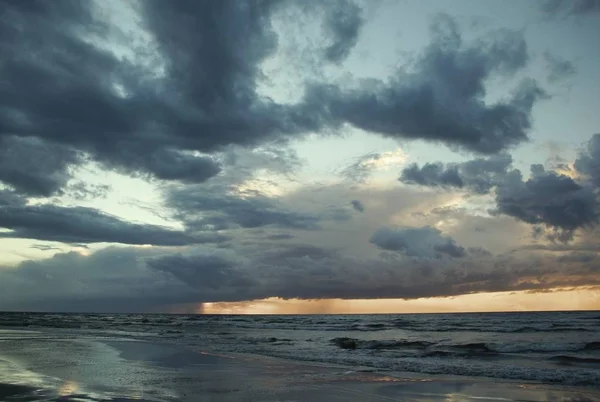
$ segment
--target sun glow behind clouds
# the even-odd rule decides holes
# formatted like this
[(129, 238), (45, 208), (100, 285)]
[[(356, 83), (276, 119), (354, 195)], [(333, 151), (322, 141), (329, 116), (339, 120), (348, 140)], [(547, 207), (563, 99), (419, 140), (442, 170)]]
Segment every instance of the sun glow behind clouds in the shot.
[(377, 157), (373, 157), (365, 160), (361, 162), (362, 166), (376, 170), (385, 170), (396, 167), (405, 163), (408, 157), (402, 149), (398, 148), (397, 150), (385, 152), (377, 155)]
[(600, 287), (580, 287), (578, 288), (557, 288), (542, 292), (530, 292), (526, 291), (471, 294), (444, 298), (426, 298), (410, 300), (394, 299), (351, 300), (332, 299), (310, 300), (270, 298), (266, 299), (242, 302), (232, 302), (204, 303), (196, 307), (195, 312), (206, 314), (359, 314), (382, 313), (429, 313), (474, 312), (529, 311), (600, 310)]

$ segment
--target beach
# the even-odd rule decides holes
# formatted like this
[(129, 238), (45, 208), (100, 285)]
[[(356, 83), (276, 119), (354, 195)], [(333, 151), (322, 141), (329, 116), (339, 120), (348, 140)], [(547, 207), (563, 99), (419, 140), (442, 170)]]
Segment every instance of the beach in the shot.
[(444, 401), (482, 400), (513, 401), (600, 401), (600, 394), (591, 389), (519, 381), (493, 381), (483, 378), (460, 376), (421, 375), (417, 373), (389, 374), (337, 365), (302, 362), (257, 355), (227, 352), (222, 354), (197, 345), (177, 343), (166, 339), (140, 339), (124, 333), (103, 333), (74, 329), (19, 329), (11, 328), (0, 331), (0, 401), (182, 401)]

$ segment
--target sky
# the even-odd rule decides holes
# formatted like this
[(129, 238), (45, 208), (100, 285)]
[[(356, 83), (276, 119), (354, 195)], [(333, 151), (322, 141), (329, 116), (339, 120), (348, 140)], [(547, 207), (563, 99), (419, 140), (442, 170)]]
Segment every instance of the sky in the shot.
[(426, 312), (600, 309), (600, 51), (600, 0), (481, 1), (477, 0), (317, 0), (128, 1), (2, 1), (0, 19), (0, 259), (0, 310), (119, 312), (274, 313)]

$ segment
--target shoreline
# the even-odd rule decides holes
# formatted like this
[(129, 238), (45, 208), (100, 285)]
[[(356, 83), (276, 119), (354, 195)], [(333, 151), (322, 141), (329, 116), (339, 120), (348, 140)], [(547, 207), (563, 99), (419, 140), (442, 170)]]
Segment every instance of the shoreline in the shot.
[[(352, 370), (346, 367), (321, 363), (305, 362), (245, 353), (213, 353), (193, 347), (166, 342), (105, 337), (101, 339), (83, 335), (65, 337), (63, 332), (37, 331), (42, 337), (0, 340), (0, 400), (59, 401), (111, 401), (115, 402), (146, 401), (178, 402), (209, 401), (235, 402), (260, 400), (265, 401), (381, 401), (388, 400), (433, 401), (487, 400), (524, 401), (600, 401), (600, 392), (584, 388), (530, 382), (502, 381), (477, 377), (430, 375), (408, 372), (404, 375)], [(7, 369), (7, 360), (16, 364)], [(3, 366), (2, 356), (8, 357)], [(20, 333), (14, 327), (11, 332)]]

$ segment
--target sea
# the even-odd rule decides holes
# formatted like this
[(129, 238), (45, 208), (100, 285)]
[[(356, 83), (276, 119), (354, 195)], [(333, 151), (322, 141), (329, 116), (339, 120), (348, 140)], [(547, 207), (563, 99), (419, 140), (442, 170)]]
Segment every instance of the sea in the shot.
[(317, 362), (345, 366), (353, 370), (391, 375), (410, 372), (418, 374), (481, 377), (492, 380), (503, 379), (598, 388), (600, 384), (600, 311), (590, 312), (532, 312), (444, 314), (342, 315), (198, 315), (0, 313), (0, 341), (14, 336), (7, 329), (27, 329), (35, 333), (50, 329), (64, 337), (89, 337), (146, 340), (185, 345), (217, 353), (238, 353), (269, 356), (297, 361)]

